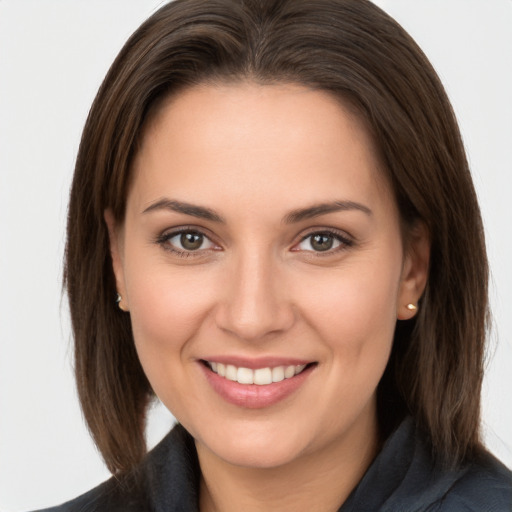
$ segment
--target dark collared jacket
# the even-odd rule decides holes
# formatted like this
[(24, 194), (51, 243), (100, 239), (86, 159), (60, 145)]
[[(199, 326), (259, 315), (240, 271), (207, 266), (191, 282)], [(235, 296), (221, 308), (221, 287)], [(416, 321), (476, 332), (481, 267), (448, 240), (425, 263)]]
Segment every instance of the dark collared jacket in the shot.
[[(512, 512), (512, 473), (490, 454), (482, 454), (478, 461), (450, 470), (438, 468), (434, 463), (427, 445), (415, 427), (412, 418), (407, 418), (389, 438), (361, 481), (338, 512)], [(148, 455), (138, 471), (122, 482), (111, 479), (83, 495), (63, 505), (48, 509), (43, 512), (198, 512), (198, 503), (200, 471), (193, 438), (178, 424)]]

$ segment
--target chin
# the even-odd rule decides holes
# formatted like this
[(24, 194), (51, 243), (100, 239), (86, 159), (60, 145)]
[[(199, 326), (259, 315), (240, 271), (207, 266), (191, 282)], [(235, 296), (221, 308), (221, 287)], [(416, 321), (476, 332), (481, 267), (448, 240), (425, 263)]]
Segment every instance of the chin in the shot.
[(301, 457), (307, 449), (307, 443), (302, 440), (301, 436), (295, 435), (288, 430), (283, 430), (275, 426), (269, 431), (254, 431), (236, 432), (225, 430), (223, 436), (211, 435), (212, 433), (202, 438), (202, 444), (217, 457), (230, 464), (242, 467), (263, 469), (276, 468), (287, 464)]
[(281, 446), (277, 451), (274, 446), (268, 446), (255, 448), (254, 446), (247, 446), (246, 442), (228, 447), (222, 447), (222, 451), (215, 454), (226, 462), (235, 466), (258, 469), (269, 469), (284, 466), (298, 458), (300, 454), (300, 450), (283, 450)]

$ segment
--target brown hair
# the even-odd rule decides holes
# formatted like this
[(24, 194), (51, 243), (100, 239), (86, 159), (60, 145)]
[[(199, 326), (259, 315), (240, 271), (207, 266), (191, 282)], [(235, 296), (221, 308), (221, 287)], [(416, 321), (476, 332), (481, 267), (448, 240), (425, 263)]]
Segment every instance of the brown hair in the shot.
[(145, 454), (144, 430), (145, 412), (153, 393), (142, 369), (134, 347), (129, 315), (121, 313), (115, 305), (116, 288), (103, 213), (109, 207), (118, 221), (123, 220), (132, 160), (149, 114), (165, 97), (187, 86), (208, 82), (250, 80), (260, 83), (286, 82), (326, 90), (354, 106), (371, 131), (390, 181), (405, 225), (420, 219), (426, 224), (431, 236), (431, 261), (427, 286), (416, 319), (397, 323), (392, 355), (378, 391), (379, 418), (386, 431), (410, 413), (427, 436), (437, 460), (456, 464), (475, 454), (479, 446), (480, 397), (488, 305), (487, 298), (488, 271), (481, 218), (457, 123), (442, 85), (428, 60), (407, 33), (391, 18), (367, 0), (177, 0), (162, 7), (131, 36), (112, 65), (94, 101), (83, 132), (71, 191), (67, 236), (65, 282), (68, 293), (75, 341), (76, 377), (82, 409), (93, 437), (111, 472), (123, 472), (135, 466)]

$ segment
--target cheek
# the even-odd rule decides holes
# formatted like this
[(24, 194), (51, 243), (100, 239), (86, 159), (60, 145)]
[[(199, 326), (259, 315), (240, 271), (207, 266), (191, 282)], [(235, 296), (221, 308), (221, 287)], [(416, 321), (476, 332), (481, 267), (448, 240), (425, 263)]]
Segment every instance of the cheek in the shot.
[(180, 272), (166, 264), (160, 265), (149, 265), (143, 272), (143, 267), (138, 267), (128, 282), (131, 320), (136, 349), (142, 366), (154, 392), (173, 414), (180, 419), (186, 419), (189, 411), (199, 407), (201, 399), (190, 387), (190, 373), (196, 365), (192, 352), (194, 345), (191, 341), (198, 336), (198, 332), (204, 324), (212, 301), (211, 287), (204, 277), (196, 279), (190, 277), (190, 273)]
[(213, 299), (211, 276), (198, 268), (198, 272), (187, 272), (182, 268), (169, 265), (164, 255), (146, 257), (142, 251), (131, 250), (131, 260), (125, 262), (126, 286), (134, 338), (139, 357), (150, 381), (160, 374), (165, 375), (171, 365), (186, 361), (189, 357), (187, 341), (194, 337), (207, 315)]
[(389, 359), (396, 321), (396, 298), (398, 277), (382, 279), (372, 271), (364, 275), (343, 272), (343, 276), (333, 276), (329, 283), (315, 283), (323, 285), (322, 296), (310, 301), (306, 306), (309, 312), (307, 321), (313, 328), (324, 347), (325, 365), (325, 387), (319, 400), (323, 403), (326, 410), (331, 411), (324, 420), (334, 423), (341, 432), (347, 424), (352, 424), (367, 406), (374, 400), (377, 387)]
[(377, 265), (368, 254), (367, 261), (360, 260), (356, 264), (337, 269), (329, 274), (320, 275), (296, 292), (303, 300), (301, 310), (308, 324), (314, 328), (330, 353), (330, 359), (333, 363), (333, 370), (352, 376), (354, 383), (357, 375), (362, 380), (371, 376), (378, 381), (389, 357), (396, 323), (397, 299), (400, 276), (400, 266), (395, 263), (401, 259), (388, 258), (394, 264), (384, 265), (382, 259)]
[[(154, 284), (148, 279), (138, 283), (134, 280), (129, 288), (130, 306), (134, 329), (141, 331), (142, 339), (159, 340), (167, 343), (175, 339), (188, 338), (187, 334), (194, 329), (203, 311), (203, 298), (197, 290), (191, 289), (192, 283), (188, 282), (186, 286), (180, 286), (180, 279), (159, 279), (158, 283)], [(172, 338), (168, 335), (172, 333)]]

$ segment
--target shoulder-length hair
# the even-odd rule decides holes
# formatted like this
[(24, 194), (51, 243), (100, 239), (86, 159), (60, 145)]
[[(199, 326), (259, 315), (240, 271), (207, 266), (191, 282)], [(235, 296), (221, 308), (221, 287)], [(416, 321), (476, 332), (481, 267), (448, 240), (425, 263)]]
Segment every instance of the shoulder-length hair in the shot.
[(436, 460), (455, 465), (473, 456), (479, 448), (480, 397), (488, 304), (487, 294), (488, 270), (481, 218), (458, 126), (445, 92), (431, 64), (409, 35), (391, 17), (367, 0), (178, 0), (163, 6), (131, 36), (112, 65), (94, 101), (83, 132), (70, 197), (64, 276), (68, 294), (74, 335), (76, 380), (82, 408), (90, 431), (111, 472), (122, 473), (134, 467), (145, 454), (144, 430), (146, 409), (153, 395), (135, 351), (129, 315), (121, 313), (115, 304), (116, 290), (103, 211), (110, 208), (118, 222), (123, 221), (133, 159), (149, 115), (171, 94), (195, 84), (249, 81), (263, 84), (294, 83), (329, 92), (355, 108), (373, 138), (396, 199), (405, 228), (419, 220), (427, 226), (432, 243), (428, 282), (415, 319), (397, 324), (392, 354), (378, 391), (378, 410), (382, 428), (388, 431), (409, 413), (428, 438)]

